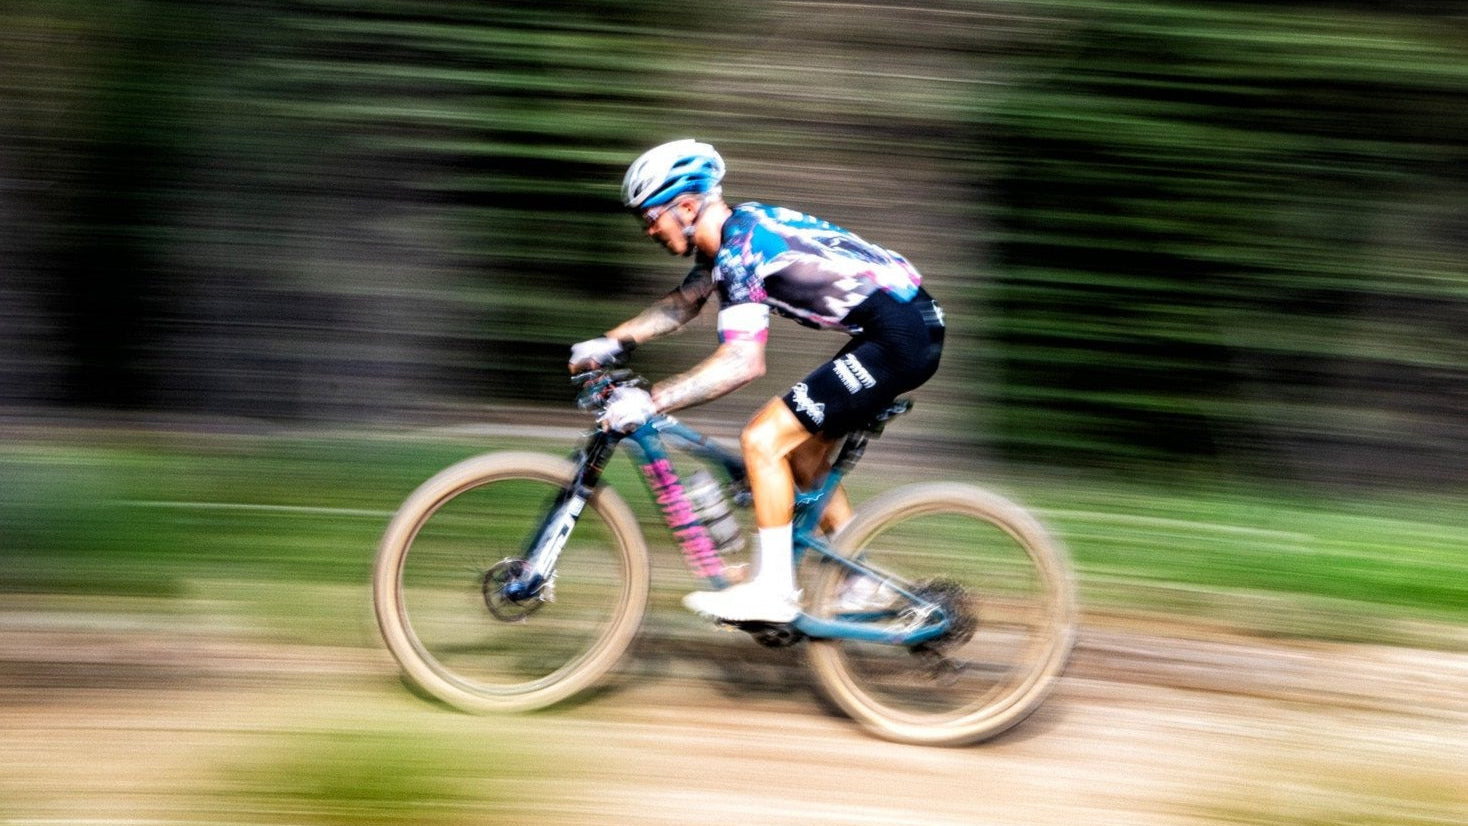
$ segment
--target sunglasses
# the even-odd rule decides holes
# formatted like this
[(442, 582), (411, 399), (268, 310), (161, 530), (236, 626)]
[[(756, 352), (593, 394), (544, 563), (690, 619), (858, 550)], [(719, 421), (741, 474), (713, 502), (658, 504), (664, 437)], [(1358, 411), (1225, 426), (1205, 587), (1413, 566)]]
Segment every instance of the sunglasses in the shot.
[(641, 212), (640, 217), (645, 228), (651, 228), (666, 213), (675, 207), (676, 202), (672, 202), (667, 204), (650, 208)]

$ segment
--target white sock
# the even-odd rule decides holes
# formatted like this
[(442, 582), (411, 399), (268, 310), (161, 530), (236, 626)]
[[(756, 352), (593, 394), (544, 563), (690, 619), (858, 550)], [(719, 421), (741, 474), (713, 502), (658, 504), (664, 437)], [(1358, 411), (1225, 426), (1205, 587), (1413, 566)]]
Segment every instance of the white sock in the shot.
[(787, 523), (783, 526), (759, 529), (760, 553), (755, 579), (759, 587), (781, 594), (792, 593), (796, 590), (794, 571), (792, 541), (792, 524)]

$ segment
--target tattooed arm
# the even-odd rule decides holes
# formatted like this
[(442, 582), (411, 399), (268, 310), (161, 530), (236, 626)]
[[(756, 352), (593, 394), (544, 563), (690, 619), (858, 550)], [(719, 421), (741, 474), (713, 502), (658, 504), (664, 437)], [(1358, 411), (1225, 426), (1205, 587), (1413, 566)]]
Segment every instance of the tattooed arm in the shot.
[(652, 398), (657, 409), (664, 412), (688, 407), (712, 400), (740, 388), (763, 375), (765, 371), (764, 342), (753, 340), (730, 340), (720, 345), (710, 356), (688, 371), (659, 382), (652, 390)]
[(745, 302), (728, 305), (720, 309), (718, 326), (721, 344), (711, 355), (690, 370), (659, 383), (653, 389), (652, 394), (655, 406), (662, 411), (684, 408), (712, 400), (744, 386), (764, 374), (769, 308), (765, 305)]
[(697, 316), (715, 289), (711, 272), (704, 267), (696, 267), (680, 285), (637, 315), (608, 331), (605, 336), (628, 345), (635, 345), (677, 331)]
[[(664, 412), (688, 407), (712, 400), (735, 390), (762, 376), (765, 371), (765, 335), (760, 331), (725, 330), (721, 321), (721, 335), (726, 339), (710, 356), (686, 372), (666, 379), (655, 386), (651, 392), (655, 408)], [(716, 290), (711, 271), (704, 267), (695, 267), (680, 287), (672, 291), (638, 315), (607, 332), (607, 337), (628, 344), (633, 345), (676, 331), (696, 317)], [(767, 317), (767, 310), (757, 314), (756, 326), (762, 329)]]

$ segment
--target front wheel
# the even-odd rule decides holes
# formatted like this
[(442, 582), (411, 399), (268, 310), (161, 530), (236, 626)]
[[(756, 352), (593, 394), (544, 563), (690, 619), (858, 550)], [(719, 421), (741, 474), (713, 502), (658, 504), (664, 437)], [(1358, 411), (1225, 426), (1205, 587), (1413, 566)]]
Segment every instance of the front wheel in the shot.
[[(832, 701), (870, 732), (895, 741), (935, 745), (961, 745), (992, 737), (1018, 723), (1040, 704), (1065, 666), (1073, 642), (1076, 607), (1073, 579), (1066, 555), (1035, 520), (1014, 503), (969, 485), (934, 483), (895, 489), (867, 503), (832, 542), (841, 554), (899, 579), (903, 586), (941, 608), (952, 626), (945, 636), (913, 649), (883, 643), (833, 639), (813, 641), (808, 654), (819, 686)], [(902, 600), (867, 577), (858, 577), (838, 562), (820, 564), (808, 603), (812, 614), (825, 618), (848, 617), (852, 601), (889, 601), (894, 622), (903, 623)], [(909, 613), (906, 622), (923, 622)]]
[(386, 644), (408, 678), (425, 691), (457, 708), (474, 713), (521, 711), (548, 706), (586, 689), (613, 667), (637, 631), (648, 598), (649, 566), (645, 545), (633, 513), (613, 490), (602, 488), (588, 502), (562, 552), (546, 600), (510, 604), (501, 592), (507, 572), (524, 553), (559, 493), (571, 483), (576, 468), (569, 461), (533, 453), (497, 453), (467, 459), (435, 475), (414, 492), (395, 515), (381, 542), (373, 574), (374, 609)]

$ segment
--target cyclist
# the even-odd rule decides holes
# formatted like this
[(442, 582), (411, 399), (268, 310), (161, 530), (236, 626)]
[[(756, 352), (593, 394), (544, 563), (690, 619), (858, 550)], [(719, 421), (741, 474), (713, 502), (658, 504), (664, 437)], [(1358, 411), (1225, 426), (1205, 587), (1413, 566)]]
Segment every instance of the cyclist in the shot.
[[(800, 610), (793, 563), (792, 528), (795, 485), (810, 485), (827, 471), (838, 440), (888, 406), (897, 395), (923, 384), (937, 369), (944, 336), (943, 311), (921, 287), (921, 277), (905, 258), (811, 215), (758, 203), (727, 204), (722, 197), (724, 161), (710, 144), (681, 139), (649, 149), (630, 166), (621, 185), (624, 204), (642, 218), (646, 233), (673, 254), (693, 258), (694, 264), (682, 284), (642, 312), (599, 337), (573, 345), (569, 364), (573, 372), (610, 362), (644, 341), (676, 331), (698, 315), (710, 297), (718, 295), (718, 347), (691, 370), (656, 383), (649, 391), (624, 386), (613, 393), (602, 419), (603, 426), (628, 433), (655, 415), (706, 402), (735, 390), (763, 375), (770, 310), (808, 326), (843, 331), (852, 338), (835, 356), (755, 413), (740, 436), (748, 472), (760, 545), (754, 577), (724, 590), (688, 594), (683, 603), (693, 611), (727, 621), (792, 622)], [(822, 528), (831, 533), (851, 517), (844, 492), (838, 492), (824, 513)]]

